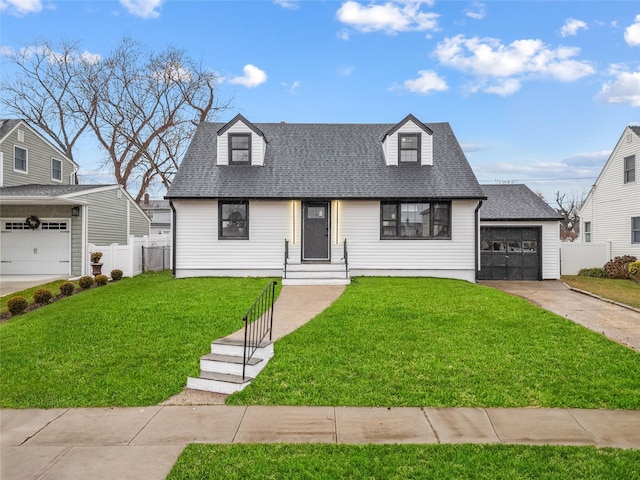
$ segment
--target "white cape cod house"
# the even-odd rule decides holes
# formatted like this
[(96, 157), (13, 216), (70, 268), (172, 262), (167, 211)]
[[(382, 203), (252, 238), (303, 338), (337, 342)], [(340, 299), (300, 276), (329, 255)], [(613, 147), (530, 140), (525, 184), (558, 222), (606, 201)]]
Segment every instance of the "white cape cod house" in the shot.
[(480, 208), (486, 197), (448, 123), (423, 123), (411, 114), (396, 124), (316, 124), (252, 123), (239, 114), (228, 123), (204, 123), (199, 126), (166, 197), (171, 201), (174, 218), (174, 273), (176, 277), (209, 276), (285, 276), (283, 283), (347, 283), (350, 276), (426, 276), (455, 278), (475, 282), (480, 265)]

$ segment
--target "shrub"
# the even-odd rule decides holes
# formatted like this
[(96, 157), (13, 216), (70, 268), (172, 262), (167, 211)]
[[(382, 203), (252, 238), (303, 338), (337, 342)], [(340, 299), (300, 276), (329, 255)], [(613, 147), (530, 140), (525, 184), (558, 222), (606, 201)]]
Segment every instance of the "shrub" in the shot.
[(606, 275), (607, 276), (602, 268), (589, 268), (585, 269), (581, 269), (578, 274), (580, 276), (590, 277), (597, 278), (606, 278)]
[(604, 265), (603, 269), (606, 274), (608, 278), (622, 279), (626, 279), (630, 278), (629, 271), (629, 264), (636, 261), (638, 259), (634, 256), (625, 255), (625, 256), (616, 257), (608, 262)]
[(636, 261), (630, 263), (628, 268), (629, 274), (632, 279), (636, 281), (640, 281), (640, 261)]
[(25, 311), (29, 304), (26, 298), (20, 296), (16, 296), (8, 300), (7, 305), (8, 309), (13, 316), (21, 314)]
[(53, 297), (51, 290), (43, 288), (35, 290), (33, 297), (36, 304), (44, 305), (45, 304), (50, 303)]
[(94, 279), (90, 276), (84, 276), (79, 279), (78, 283), (81, 288), (86, 289), (90, 288), (93, 284), (94, 283)]
[(92, 263), (99, 263), (103, 255), (103, 253), (98, 251), (94, 252), (92, 252), (90, 256), (91, 262)]
[(119, 269), (115, 269), (110, 272), (111, 277), (113, 281), (118, 281), (122, 279), (123, 275), (123, 271)]
[(75, 285), (73, 283), (69, 282), (65, 282), (60, 285), (60, 291), (62, 295), (67, 296), (71, 296), (73, 293), (75, 289)]
[(107, 285), (108, 281), (108, 277), (104, 275), (97, 275), (95, 278), (95, 282), (98, 286), (102, 286)]

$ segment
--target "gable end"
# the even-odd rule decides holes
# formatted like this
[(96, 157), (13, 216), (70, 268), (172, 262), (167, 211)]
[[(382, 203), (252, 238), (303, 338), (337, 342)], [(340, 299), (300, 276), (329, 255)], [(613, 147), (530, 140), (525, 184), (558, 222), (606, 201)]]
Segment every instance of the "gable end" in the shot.
[[(254, 166), (263, 166), (267, 143), (264, 133), (240, 114), (235, 117), (217, 131), (217, 165), (224, 165), (243, 164)], [(233, 161), (234, 150), (239, 151), (241, 148), (248, 161), (245, 162)], [(240, 139), (248, 137), (248, 145), (242, 142), (234, 145), (232, 141), (233, 137)]]
[(383, 149), (386, 166), (397, 166), (402, 164), (401, 158), (403, 149), (400, 142), (402, 138), (408, 139), (417, 138), (417, 142), (412, 144), (417, 150), (417, 157), (416, 161), (423, 166), (429, 166), (433, 165), (433, 130), (421, 122), (411, 114), (410, 114), (387, 132), (382, 140)]

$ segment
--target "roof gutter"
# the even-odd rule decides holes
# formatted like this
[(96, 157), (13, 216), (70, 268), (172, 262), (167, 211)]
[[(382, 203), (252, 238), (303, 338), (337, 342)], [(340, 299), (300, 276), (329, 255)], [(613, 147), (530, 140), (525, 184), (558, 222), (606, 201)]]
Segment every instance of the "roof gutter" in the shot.
[(474, 257), (475, 263), (475, 277), (476, 283), (478, 279), (479, 265), (479, 238), (480, 234), (479, 223), (480, 222), (479, 217), (479, 210), (484, 202), (480, 199), (474, 213), (475, 219), (475, 242), (474, 240), (475, 253)]
[(176, 237), (177, 239), (176, 230), (176, 223), (177, 213), (172, 200), (169, 200), (169, 205), (172, 211), (172, 223), (171, 227), (172, 235), (172, 274), (175, 279), (176, 273)]

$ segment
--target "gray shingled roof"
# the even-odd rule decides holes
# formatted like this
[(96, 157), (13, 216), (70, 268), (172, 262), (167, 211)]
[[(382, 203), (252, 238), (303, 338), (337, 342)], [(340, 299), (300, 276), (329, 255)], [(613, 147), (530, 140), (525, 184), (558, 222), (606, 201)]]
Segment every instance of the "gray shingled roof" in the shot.
[(10, 132), (15, 126), (21, 122), (21, 120), (11, 119), (0, 119), (0, 142), (4, 140), (4, 139)]
[(480, 185), (487, 197), (480, 209), (480, 216), (481, 220), (497, 220), (501, 221), (514, 220), (560, 220), (562, 217), (543, 200), (536, 194), (523, 184), (502, 184), (498, 185)]
[(630, 126), (629, 128), (638, 136), (640, 137), (640, 126)]
[(400, 167), (386, 167), (381, 142), (385, 135), (395, 124), (290, 124), (258, 123), (254, 124), (265, 136), (267, 144), (264, 166), (216, 166), (216, 132), (226, 124), (220, 123), (204, 123), (199, 125), (172, 184), (165, 198), (334, 198), (483, 198), (484, 194), (448, 123), (424, 124), (433, 130), (434, 166), (404, 165)]
[(0, 197), (16, 196), (51, 197), (65, 195), (90, 190), (113, 185), (39, 185), (24, 185), (0, 188)]

